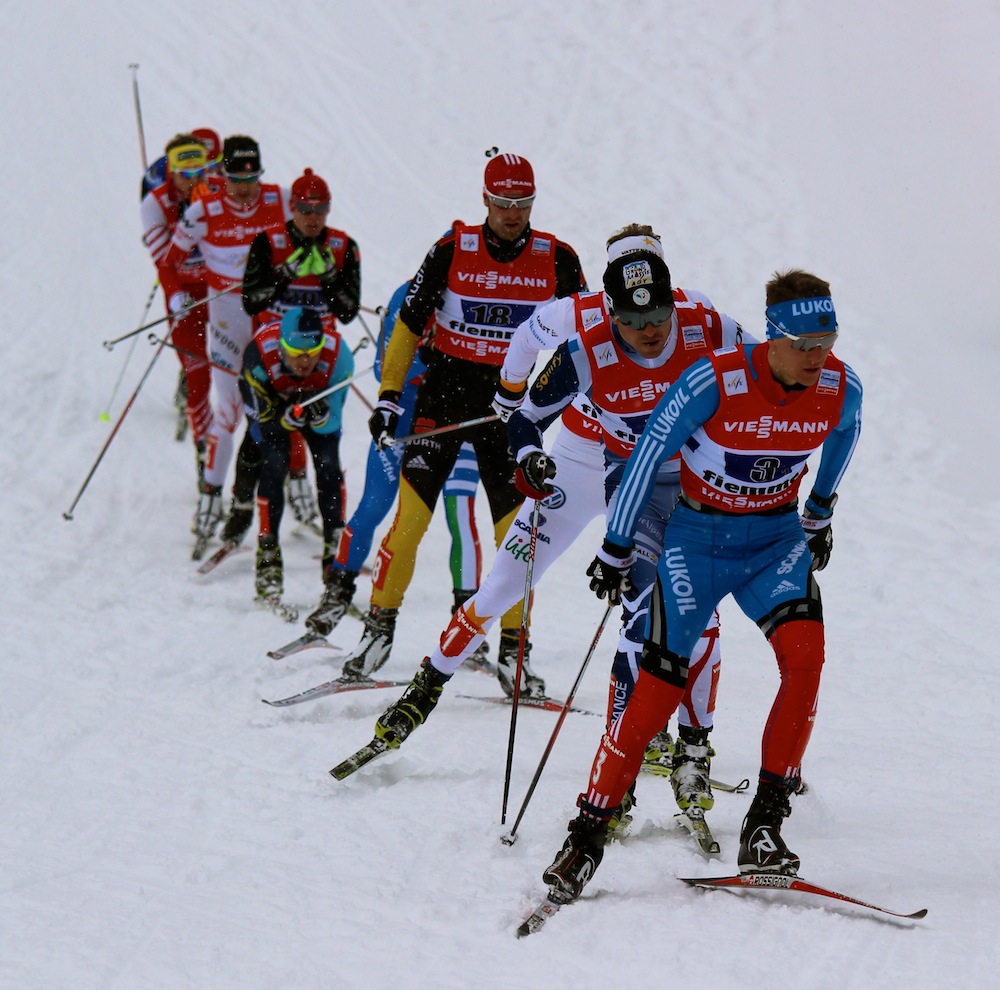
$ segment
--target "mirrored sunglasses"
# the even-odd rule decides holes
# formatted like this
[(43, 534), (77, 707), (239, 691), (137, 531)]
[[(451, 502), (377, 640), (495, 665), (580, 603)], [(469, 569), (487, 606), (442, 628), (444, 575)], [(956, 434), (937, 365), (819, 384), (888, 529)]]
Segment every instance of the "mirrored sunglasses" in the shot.
[(235, 173), (225, 172), (225, 176), (227, 180), (237, 184), (246, 184), (259, 181), (262, 171), (254, 172)]
[(613, 311), (612, 314), (617, 322), (630, 328), (640, 330), (650, 324), (661, 325), (669, 321), (675, 307), (671, 306), (661, 306), (641, 313)]
[(281, 344), (282, 348), (289, 357), (294, 358), (305, 356), (311, 357), (316, 356), (322, 351), (325, 342), (322, 338), (317, 345), (311, 348), (303, 348), (293, 347), (282, 339)]
[(822, 335), (796, 335), (787, 331), (769, 319), (768, 324), (782, 336), (790, 341), (793, 348), (805, 352), (817, 348), (827, 351), (832, 349), (839, 335), (838, 330)]
[(495, 195), (487, 192), (487, 197), (490, 204), (497, 208), (502, 210), (511, 208), (524, 209), (531, 207), (535, 198), (534, 195), (518, 198), (514, 198)]
[(297, 200), (293, 205), (293, 209), (304, 216), (317, 215), (326, 215), (330, 209), (330, 202), (311, 204)]
[(175, 173), (185, 180), (191, 180), (196, 179), (203, 175), (205, 171), (205, 167), (201, 167), (197, 168), (176, 170)]

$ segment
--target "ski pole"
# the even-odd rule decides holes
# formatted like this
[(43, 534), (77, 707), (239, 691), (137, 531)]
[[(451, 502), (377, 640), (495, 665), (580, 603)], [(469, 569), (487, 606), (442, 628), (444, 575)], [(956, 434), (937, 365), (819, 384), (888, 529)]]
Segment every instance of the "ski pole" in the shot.
[(104, 456), (115, 437), (125, 418), (134, 404), (135, 400), (151, 372), (156, 361), (166, 346), (165, 340), (158, 348), (115, 424), (79, 490), (70, 506), (62, 515), (65, 520), (70, 521), (74, 518), (73, 513), (76, 506), (82, 497)]
[(374, 336), (367, 323), (361, 315), (360, 310), (357, 317), (367, 336), (367, 339), (378, 348), (378, 339)]
[(137, 74), (139, 67), (138, 63), (128, 64), (132, 74), (132, 85), (140, 149), (143, 170), (145, 171), (148, 167), (148, 161), (142, 116)]
[(194, 309), (233, 291), (241, 287), (241, 283), (237, 283), (224, 290), (196, 301), (180, 310), (138, 327), (132, 331), (114, 339), (104, 341), (102, 345), (110, 351), (119, 343), (136, 335), (160, 325), (166, 321), (181, 318)]
[(300, 415), (302, 410), (306, 407), (346, 387), (352, 387), (356, 379), (370, 373), (375, 369), (373, 365), (347, 378), (307, 399), (295, 404), (292, 411), (296, 416)]
[[(110, 422), (110, 408), (116, 397), (128, 365), (134, 352), (137, 338), (133, 338), (132, 346), (129, 350), (104, 410), (99, 414), (99, 419), (104, 422)], [(155, 279), (140, 319), (140, 323), (146, 320), (159, 286), (159, 280)]]
[(201, 355), (177, 345), (167, 338), (162, 338), (151, 332), (147, 338), (149, 343), (165, 345), (180, 354), (196, 359), (201, 358), (205, 358), (206, 362), (209, 367), (214, 368), (234, 376), (239, 376), (240, 372), (210, 360), (205, 355)]
[(541, 500), (536, 498), (532, 509), (524, 594), (523, 599), (516, 668), (505, 773), (501, 818), (501, 825), (505, 824), (509, 793), (518, 706), (526, 645), (532, 587), (533, 566), (535, 558), (541, 506)]
[(498, 419), (498, 415), (494, 414), (473, 419), (456, 424), (452, 424), (418, 433), (414, 433), (400, 438), (394, 438), (385, 445), (390, 446), (407, 443), (418, 438), (424, 438), (469, 427), (490, 423)]
[(608, 605), (601, 620), (582, 665), (559, 716), (550, 738), (526, 793), (520, 809), (509, 833), (501, 837), (502, 843), (509, 846), (516, 842), (516, 832), (553, 748), (564, 721), (574, 699), (585, 672), (593, 656), (600, 638), (606, 625), (613, 606)]

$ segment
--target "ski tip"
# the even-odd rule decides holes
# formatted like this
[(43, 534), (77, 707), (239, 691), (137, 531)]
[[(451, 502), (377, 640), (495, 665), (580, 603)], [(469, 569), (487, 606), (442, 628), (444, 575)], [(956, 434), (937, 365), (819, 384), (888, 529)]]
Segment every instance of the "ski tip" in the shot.
[(923, 918), (928, 914), (928, 909), (925, 908), (904, 916), (911, 919), (918, 920)]

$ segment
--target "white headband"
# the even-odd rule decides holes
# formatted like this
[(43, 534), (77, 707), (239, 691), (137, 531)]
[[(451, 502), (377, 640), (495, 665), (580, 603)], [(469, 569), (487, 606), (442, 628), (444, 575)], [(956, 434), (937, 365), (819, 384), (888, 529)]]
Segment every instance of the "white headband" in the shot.
[(607, 261), (610, 263), (627, 254), (640, 251), (653, 253), (662, 259), (664, 257), (662, 244), (657, 238), (647, 235), (630, 235), (615, 241), (607, 247)]

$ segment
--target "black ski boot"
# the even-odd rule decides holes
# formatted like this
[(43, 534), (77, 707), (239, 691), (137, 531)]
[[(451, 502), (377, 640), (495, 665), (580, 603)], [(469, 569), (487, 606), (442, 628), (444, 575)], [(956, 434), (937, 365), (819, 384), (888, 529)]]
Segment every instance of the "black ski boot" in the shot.
[(397, 748), (419, 725), (423, 724), (438, 702), (444, 686), (451, 676), (439, 672), (426, 657), (413, 679), (400, 698), (385, 711), (376, 722), (375, 735), (387, 743), (390, 748)]
[(769, 872), (796, 875), (800, 865), (799, 857), (789, 850), (780, 833), (782, 820), (790, 815), (789, 786), (761, 781), (758, 785), (757, 792), (742, 826), (738, 861), (740, 873)]
[(316, 610), (307, 617), (305, 625), (309, 630), (323, 636), (329, 635), (347, 613), (356, 591), (356, 572), (336, 569), (330, 569), (321, 600)]
[[(497, 672), (500, 685), (507, 697), (513, 697), (516, 676), (520, 634), (504, 630), (500, 637), (497, 664)], [(545, 698), (545, 681), (532, 670), (529, 661), (531, 646), (530, 642), (526, 641), (522, 666), (522, 682), (519, 698), (538, 699)]]
[(549, 897), (558, 903), (565, 904), (577, 899), (603, 858), (608, 828), (608, 822), (581, 815), (569, 822), (569, 833), (559, 853), (553, 862), (542, 874), (543, 881), (550, 886)]
[(280, 596), (283, 592), (283, 564), (281, 548), (273, 536), (259, 538), (256, 559), (256, 593), (259, 598), (264, 599)]
[(343, 677), (354, 680), (367, 679), (387, 662), (392, 646), (398, 610), (394, 608), (382, 608), (373, 605), (365, 619), (365, 627), (362, 639), (345, 661), (342, 672)]
[(254, 501), (238, 502), (234, 496), (232, 500), (222, 533), (222, 539), (224, 543), (232, 542), (240, 545), (250, 527), (253, 519)]

